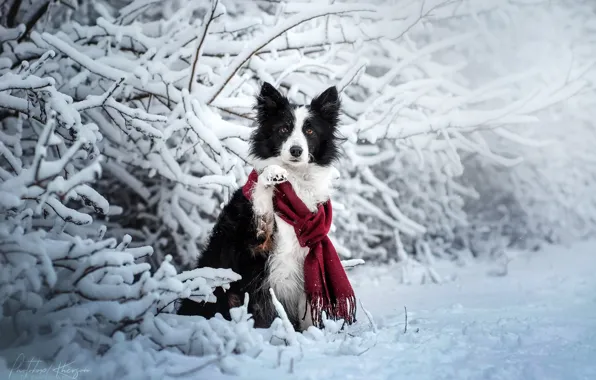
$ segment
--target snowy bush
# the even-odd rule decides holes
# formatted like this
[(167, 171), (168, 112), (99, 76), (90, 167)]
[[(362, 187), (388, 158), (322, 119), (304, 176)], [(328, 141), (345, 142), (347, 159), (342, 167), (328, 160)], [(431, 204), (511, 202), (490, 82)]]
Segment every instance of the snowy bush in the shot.
[[(119, 238), (129, 233), (140, 244), (152, 245), (156, 252), (150, 260), (155, 269), (169, 252), (182, 269), (193, 263), (228, 195), (246, 179), (247, 141), (251, 129), (253, 97), (263, 80), (282, 88), (293, 101), (303, 103), (331, 84), (342, 90), (345, 161), (341, 162), (336, 202), (335, 240), (342, 255), (379, 259), (399, 258), (400, 243), (409, 254), (441, 255), (454, 243), (457, 229), (468, 226), (463, 204), (477, 195), (475, 189), (462, 186), (457, 179), (463, 172), (462, 156), (480, 154), (497, 164), (515, 163), (492, 152), (481, 129), (491, 129), (494, 134), (516, 142), (525, 124), (537, 122), (535, 113), (578, 92), (584, 84), (579, 79), (553, 85), (537, 85), (538, 70), (499, 76), (490, 83), (470, 83), (460, 74), (467, 66), (466, 50), (477, 49), (487, 41), (458, 27), (464, 19), (473, 19), (477, 13), (500, 15), (493, 2), (452, 3), (439, 1), (398, 5), (353, 3), (309, 6), (305, 12), (303, 2), (280, 3), (256, 2), (165, 2), (158, 4), (136, 1), (121, 7), (100, 4), (85, 12), (100, 15), (93, 23), (80, 23), (82, 9), (64, 19), (57, 34), (31, 32), (31, 40), (37, 49), (56, 51), (54, 74), (64, 79), (60, 90), (75, 99), (112, 95), (101, 107), (81, 110), (104, 137), (100, 145), (104, 170), (109, 174), (95, 187), (110, 193), (110, 203), (122, 207), (122, 214), (108, 221), (107, 235)], [(514, 7), (502, 4), (504, 10), (514, 12)]]
[[(511, 165), (493, 165), (483, 157), (469, 156), (465, 158), (463, 182), (479, 192), (478, 200), (467, 202), (465, 210), (470, 222), (468, 228), (461, 233), (474, 254), (486, 254), (510, 245), (533, 248), (545, 241), (555, 243), (568, 242), (592, 236), (596, 233), (596, 194), (593, 190), (596, 176), (595, 158), (591, 148), (596, 142), (596, 132), (593, 127), (596, 78), (596, 70), (593, 59), (596, 46), (593, 41), (596, 8), (589, 2), (569, 0), (528, 7), (513, 6), (515, 12), (509, 12), (507, 17), (491, 17), (487, 13), (481, 19), (491, 25), (490, 38), (486, 45), (470, 52), (475, 59), (471, 66), (473, 71), (485, 66), (484, 74), (496, 77), (508, 72), (520, 72), (541, 67), (540, 84), (554, 89), (578, 85), (578, 91), (571, 97), (563, 91), (559, 102), (538, 113), (541, 120), (539, 127), (522, 129), (514, 143), (488, 131), (481, 132), (493, 151), (510, 158)], [(545, 31), (540, 25), (551, 25)]]
[(233, 350), (240, 351), (247, 349), (245, 340), (230, 346), (229, 340), (253, 325), (244, 312), (233, 322), (215, 321), (189, 325), (188, 330), (197, 337), (194, 341), (179, 335), (177, 340), (163, 330), (168, 324), (162, 313), (173, 312), (175, 299), (192, 296), (199, 300), (213, 300), (212, 290), (239, 278), (229, 269), (198, 269), (178, 274), (167, 256), (155, 271), (143, 260), (154, 252), (150, 246), (130, 247), (131, 238), (126, 234), (120, 243), (114, 238), (105, 238), (106, 227), (97, 221), (117, 214), (119, 210), (111, 208), (106, 198), (92, 188), (102, 173), (100, 145), (104, 135), (85, 113), (113, 105), (121, 113), (144, 117), (138, 111), (114, 101), (115, 86), (102, 95), (89, 95), (79, 101), (58, 90), (59, 76), (52, 51), (43, 52), (33, 63), (20, 59), (15, 52), (33, 50), (33, 45), (15, 42), (26, 29), (18, 28), (6, 31), (12, 41), (5, 42), (0, 73), (0, 153), (3, 159), (0, 171), (0, 332), (2, 338), (0, 349), (4, 354), (28, 352), (47, 358), (72, 350), (72, 343), (103, 353), (121, 339), (142, 335), (152, 341), (156, 349), (177, 346), (187, 353), (204, 354), (217, 349), (221, 355)]
[[(432, 261), (432, 256), (450, 255), (455, 249), (470, 248), (485, 241), (498, 242), (501, 234), (509, 234), (507, 245), (518, 240), (515, 234), (531, 214), (537, 222), (545, 209), (535, 206), (534, 196), (542, 193), (542, 200), (553, 202), (561, 193), (526, 191), (535, 184), (530, 177), (494, 184), (500, 180), (492, 174), (521, 164), (527, 147), (540, 147), (545, 138), (543, 125), (537, 124), (539, 114), (548, 120), (552, 117), (546, 111), (562, 101), (573, 101), (591, 88), (588, 75), (590, 61), (577, 62), (573, 66), (566, 60), (552, 60), (568, 42), (583, 32), (568, 33), (550, 41), (557, 51), (549, 50), (528, 60), (528, 56), (535, 53), (532, 45), (526, 46), (517, 41), (524, 33), (523, 27), (537, 14), (543, 15), (542, 24), (560, 24), (558, 10), (543, 6), (528, 7), (506, 2), (491, 2), (484, 12), (468, 3), (457, 5), (457, 14), (449, 7), (443, 7), (441, 14), (435, 11), (431, 22), (426, 18), (408, 31), (407, 38), (396, 41), (382, 41), (386, 51), (371, 53), (379, 45), (366, 43), (362, 56), (375, 57), (357, 84), (361, 84), (380, 71), (384, 80), (367, 87), (384, 91), (366, 93), (368, 101), (376, 96), (390, 99), (378, 112), (395, 112), (390, 124), (376, 123), (374, 127), (361, 128), (359, 124), (347, 134), (356, 132), (357, 145), (345, 147), (349, 150), (365, 150), (367, 154), (349, 158), (353, 167), (339, 184), (347, 190), (340, 193), (348, 212), (342, 228), (354, 232), (345, 236), (352, 241), (341, 240), (354, 251), (369, 257), (375, 255), (405, 258), (401, 246), (424, 262)], [(498, 208), (484, 202), (488, 198), (507, 196), (512, 190), (515, 203), (523, 203), (523, 212), (511, 204), (508, 214), (518, 213), (507, 221), (495, 219)], [(479, 161), (491, 169), (479, 174), (483, 180), (472, 181), (463, 166)], [(383, 86), (393, 69), (396, 74), (394, 81), (399, 92), (396, 96)], [(490, 213), (490, 221), (506, 225), (499, 228), (482, 218)], [(355, 213), (364, 224), (351, 224)], [(469, 34), (471, 23), (477, 25), (478, 32)], [(494, 29), (506, 31), (505, 36), (492, 34)], [(560, 145), (561, 150), (569, 149), (572, 144)], [(490, 239), (478, 230), (491, 232)], [(375, 110), (374, 102), (367, 108), (368, 112)], [(568, 16), (563, 22), (573, 22), (574, 17)], [(568, 6), (569, 12), (577, 12), (576, 8)], [(382, 60), (384, 56), (392, 57), (393, 61)], [(507, 65), (503, 57), (512, 59)], [(550, 65), (542, 63), (550, 58)]]

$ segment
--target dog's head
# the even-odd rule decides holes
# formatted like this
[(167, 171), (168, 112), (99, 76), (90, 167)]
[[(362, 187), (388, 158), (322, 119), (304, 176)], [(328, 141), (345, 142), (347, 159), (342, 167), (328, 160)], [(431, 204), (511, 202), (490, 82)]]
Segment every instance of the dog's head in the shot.
[(252, 135), (250, 146), (250, 154), (258, 160), (267, 160), (284, 167), (295, 168), (306, 167), (310, 164), (321, 166), (329, 166), (337, 159), (339, 152), (337, 129), (340, 107), (339, 96), (336, 87), (330, 87), (311, 101), (310, 105), (293, 105), (269, 83), (264, 83), (258, 96), (255, 108), (257, 112), (257, 127)]

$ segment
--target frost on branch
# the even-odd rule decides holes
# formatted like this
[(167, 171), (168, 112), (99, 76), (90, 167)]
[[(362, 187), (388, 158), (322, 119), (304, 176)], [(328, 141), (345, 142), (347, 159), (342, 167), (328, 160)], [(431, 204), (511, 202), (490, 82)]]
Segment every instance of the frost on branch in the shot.
[[(512, 168), (494, 167), (485, 158), (469, 156), (465, 161), (464, 180), (479, 192), (478, 201), (470, 202), (466, 207), (471, 227), (463, 235), (471, 250), (477, 255), (503, 251), (503, 247), (514, 245), (526, 248), (537, 248), (542, 242), (563, 243), (594, 236), (596, 232), (596, 194), (593, 190), (596, 176), (596, 158), (592, 150), (596, 142), (596, 132), (594, 128), (596, 83), (595, 48), (593, 41), (595, 31), (593, 21), (596, 15), (594, 7), (582, 2), (567, 0), (550, 5), (542, 4), (531, 8), (521, 7), (510, 19), (523, 30), (527, 20), (533, 20), (532, 25), (552, 25), (547, 31), (527, 27), (530, 33), (519, 34), (506, 25), (496, 22), (492, 32), (495, 39), (507, 43), (498, 43), (495, 52), (477, 45), (472, 53), (482, 65), (494, 60), (496, 54), (511, 58), (499, 66), (491, 68), (492, 72), (515, 71), (539, 64), (547, 69), (540, 76), (540, 85), (548, 89), (559, 102), (537, 114), (543, 121), (538, 128), (525, 129), (515, 136), (503, 130), (481, 132), (492, 149), (510, 157), (524, 157), (524, 162)], [(567, 91), (572, 86), (582, 85), (573, 96)]]
[[(107, 195), (115, 214), (106, 219), (106, 237), (134, 236), (133, 244), (150, 244), (155, 250), (149, 261), (155, 269), (170, 252), (179, 268), (192, 266), (221, 208), (235, 188), (244, 181), (247, 168), (247, 140), (251, 130), (253, 97), (263, 80), (276, 84), (296, 103), (307, 102), (330, 84), (342, 90), (344, 151), (335, 201), (337, 212), (333, 231), (335, 244), (344, 256), (379, 260), (402, 259), (399, 248), (425, 265), (475, 243), (467, 239), (473, 223), (464, 205), (479, 197), (477, 185), (460, 180), (466, 159), (479, 156), (492, 167), (518, 165), (522, 159), (494, 148), (489, 142), (497, 134), (516, 146), (525, 140), (521, 136), (537, 123), (537, 112), (586, 89), (582, 74), (567, 80), (543, 84), (544, 72), (531, 65), (515, 70), (497, 72), (486, 80), (469, 81), (470, 51), (486, 56), (482, 49), (491, 44), (490, 36), (468, 32), (470, 23), (492, 26), (505, 13), (516, 15), (526, 8), (511, 4), (480, 1), (461, 6), (447, 1), (408, 2), (390, 6), (383, 2), (372, 4), (317, 4), (225, 1), (197, 2), (165, 2), (149, 7), (139, 0), (122, 7), (80, 8), (64, 19), (59, 34), (47, 29), (30, 32), (31, 49), (56, 51), (52, 75), (60, 79), (62, 92), (68, 94), (82, 116), (96, 125), (104, 139), (99, 143), (105, 176), (94, 188)], [(85, 20), (92, 14), (98, 16), (93, 24)]]
[(498, 9), (517, 13), (517, 6), (478, 1), (463, 8), (446, 1), (407, 2), (399, 5), (336, 3), (332, 5), (293, 3), (167, 1), (147, 7), (145, 0), (137, 0), (121, 8), (105, 6), (94, 10), (99, 16), (95, 23), (84, 23), (84, 10), (77, 10), (58, 33), (31, 31), (31, 43), (37, 49), (55, 51), (53, 75), (64, 79), (60, 90), (72, 97), (75, 108), (101, 132), (102, 168), (107, 174), (96, 186), (121, 214), (108, 218), (106, 236), (120, 238), (126, 234), (156, 250), (149, 263), (156, 269), (169, 252), (181, 268), (192, 266), (222, 206), (245, 177), (247, 166), (247, 143), (253, 120), (252, 108), (254, 94), (264, 80), (276, 84), (296, 103), (307, 102), (328, 85), (336, 85), (342, 92), (345, 159), (340, 163), (334, 239), (344, 257), (383, 259), (399, 258), (397, 237), (402, 240), (405, 252), (426, 263), (449, 252), (469, 223), (463, 204), (479, 195), (457, 179), (463, 172), (462, 158), (477, 154), (495, 165), (510, 165), (520, 162), (492, 151), (480, 130), (491, 130), (516, 142), (518, 132), (537, 122), (536, 112), (580, 91), (585, 86), (579, 77), (555, 86), (532, 86), (541, 75), (538, 69), (499, 75), (491, 82), (469, 83), (463, 74), (468, 61), (465, 51), (485, 42), (483, 37), (458, 28), (461, 21), (490, 22), (475, 15), (492, 15)]
[[(119, 218), (110, 218), (107, 236), (119, 237), (126, 233), (157, 249), (151, 260), (154, 269), (172, 249), (176, 263), (183, 266), (191, 265), (209, 232), (222, 204), (244, 179), (254, 90), (261, 80), (270, 79), (268, 72), (250, 66), (262, 60), (258, 55), (267, 54), (265, 63), (273, 63), (270, 43), (277, 41), (291, 29), (297, 29), (313, 20), (371, 10), (371, 6), (341, 4), (315, 7), (299, 14), (271, 14), (260, 10), (256, 4), (241, 2), (224, 5), (218, 2), (187, 2), (181, 7), (169, 2), (142, 12), (144, 1), (137, 1), (119, 10), (107, 8), (95, 25), (83, 25), (73, 21), (63, 25), (60, 34), (31, 32), (31, 39), (36, 46), (57, 51), (58, 74), (67, 78), (61, 90), (71, 95), (78, 111), (95, 124), (104, 138), (101, 144), (104, 170), (109, 174), (96, 187), (110, 193), (110, 203), (123, 209)], [(299, 39), (287, 39), (287, 50), (294, 56), (309, 35), (307, 28)], [(252, 15), (245, 19), (238, 19), (238, 14)], [(316, 35), (319, 44), (324, 36)], [(138, 11), (136, 18), (128, 16)]]

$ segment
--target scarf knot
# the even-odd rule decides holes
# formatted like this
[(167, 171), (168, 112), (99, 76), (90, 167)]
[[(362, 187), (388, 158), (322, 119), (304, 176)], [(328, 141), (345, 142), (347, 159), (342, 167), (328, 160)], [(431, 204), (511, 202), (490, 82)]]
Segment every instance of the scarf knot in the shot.
[[(331, 241), (327, 235), (330, 229), (332, 221), (332, 208), (330, 200), (318, 205), (316, 211), (312, 212), (296, 194), (291, 184), (287, 181), (276, 185), (273, 201), (274, 208), (276, 215), (293, 227), (301, 247), (308, 247), (309, 251), (304, 262), (304, 285), (307, 301), (310, 306), (312, 321), (315, 326), (320, 327), (322, 320), (322, 311), (326, 312), (328, 318), (336, 320), (342, 319), (349, 324), (355, 322), (356, 309), (355, 296), (353, 290), (337, 253)], [(247, 182), (242, 189), (244, 196), (248, 199), (252, 199), (252, 191), (258, 179), (258, 173), (253, 170), (250, 174)]]

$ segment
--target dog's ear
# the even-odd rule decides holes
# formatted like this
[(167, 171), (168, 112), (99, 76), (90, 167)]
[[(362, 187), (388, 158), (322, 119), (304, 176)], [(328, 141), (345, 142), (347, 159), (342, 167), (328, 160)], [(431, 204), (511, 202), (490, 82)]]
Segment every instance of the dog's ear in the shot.
[(340, 107), (340, 101), (338, 92), (336, 87), (332, 86), (316, 97), (312, 100), (311, 105), (311, 110), (324, 119), (330, 123), (334, 125), (337, 123), (339, 115)]
[(257, 101), (256, 108), (260, 115), (264, 115), (268, 114), (284, 106), (287, 101), (280, 92), (275, 89), (270, 83), (264, 82), (262, 86), (259, 94), (257, 97)]

